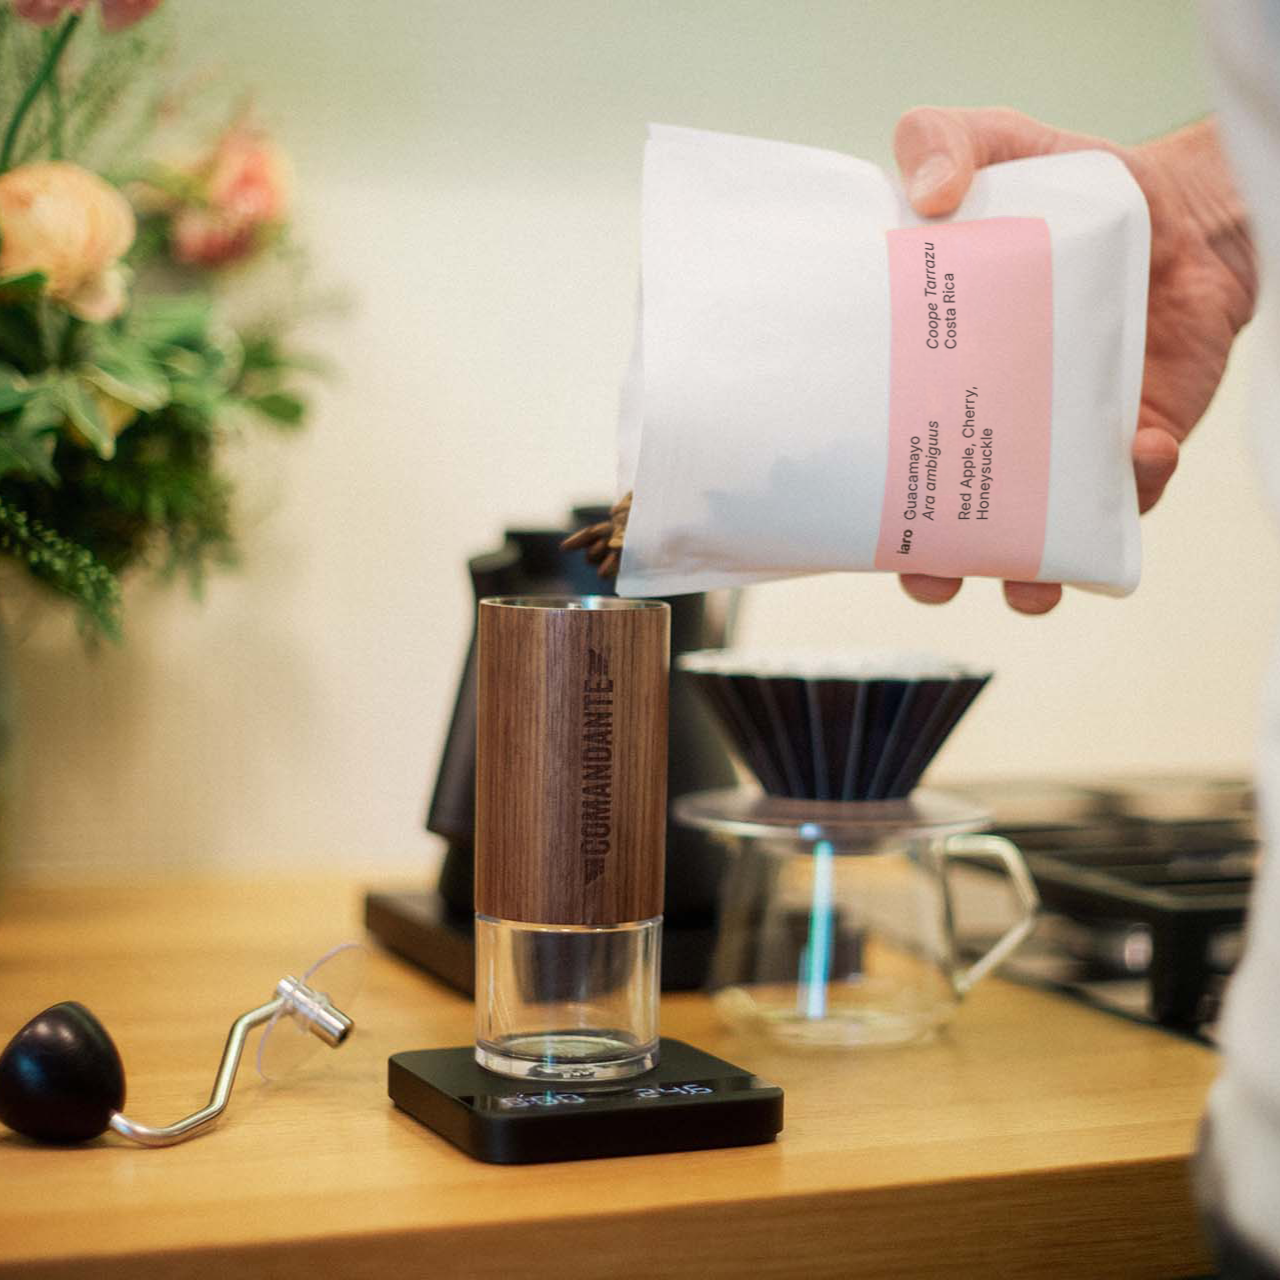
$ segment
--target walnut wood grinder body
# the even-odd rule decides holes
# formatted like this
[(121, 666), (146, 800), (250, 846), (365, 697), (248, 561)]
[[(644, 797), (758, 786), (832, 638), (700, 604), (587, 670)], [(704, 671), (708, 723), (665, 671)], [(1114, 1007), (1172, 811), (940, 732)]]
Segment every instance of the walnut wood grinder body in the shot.
[(476, 836), (476, 910), (497, 919), (552, 925), (615, 925), (662, 915), (666, 811), (669, 608), (665, 603), (594, 597), (578, 601), (529, 597), (517, 603), (486, 599), (479, 605)]

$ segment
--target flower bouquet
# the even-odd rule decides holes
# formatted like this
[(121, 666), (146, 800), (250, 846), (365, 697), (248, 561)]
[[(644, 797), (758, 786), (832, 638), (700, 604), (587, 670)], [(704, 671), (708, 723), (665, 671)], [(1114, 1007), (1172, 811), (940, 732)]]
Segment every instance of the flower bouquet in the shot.
[(230, 480), (218, 465), (227, 438), (254, 418), (288, 429), (302, 422), (306, 406), (292, 385), (307, 363), (287, 353), (281, 315), (234, 323), (222, 299), (227, 281), (265, 258), (289, 259), (287, 167), (280, 153), (240, 109), (209, 138), (170, 145), (164, 137), (191, 123), (180, 93), (150, 77), (165, 42), (149, 15), (161, 0), (18, 0), (0, 6), (0, 553), (32, 577), (74, 601), (89, 633), (120, 635), (120, 576), (141, 564), (184, 575), (197, 587), (207, 565), (234, 559)]

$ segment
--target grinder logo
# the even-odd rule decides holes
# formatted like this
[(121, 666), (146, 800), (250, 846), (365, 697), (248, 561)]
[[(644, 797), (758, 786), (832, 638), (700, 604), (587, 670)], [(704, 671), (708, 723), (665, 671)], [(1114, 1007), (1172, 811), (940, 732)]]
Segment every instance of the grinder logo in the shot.
[(583, 684), (583, 711), (581, 757), (582, 768), (580, 850), (587, 884), (591, 884), (604, 873), (612, 835), (613, 732), (613, 680), (609, 678), (609, 666), (606, 655), (590, 647), (587, 652), (587, 677)]

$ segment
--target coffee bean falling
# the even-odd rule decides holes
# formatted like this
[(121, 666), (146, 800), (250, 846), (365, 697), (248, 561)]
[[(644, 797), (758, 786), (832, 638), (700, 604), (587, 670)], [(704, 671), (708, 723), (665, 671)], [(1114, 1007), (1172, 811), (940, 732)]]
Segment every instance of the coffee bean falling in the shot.
[(597, 566), (599, 575), (604, 578), (613, 578), (617, 575), (633, 494), (629, 491), (610, 509), (610, 519), (578, 529), (561, 543), (561, 549), (568, 551), (584, 549), (587, 560)]

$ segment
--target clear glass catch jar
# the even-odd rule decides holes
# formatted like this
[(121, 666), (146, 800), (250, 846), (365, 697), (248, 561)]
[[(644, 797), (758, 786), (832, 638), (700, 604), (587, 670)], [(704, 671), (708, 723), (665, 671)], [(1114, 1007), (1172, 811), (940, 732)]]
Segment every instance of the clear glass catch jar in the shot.
[[(713, 833), (732, 853), (722, 895), (718, 938), (709, 981), (718, 1011), (732, 1024), (795, 1047), (847, 1047), (902, 1044), (926, 1038), (952, 1015), (963, 996), (1016, 948), (1032, 929), (1039, 900), (1021, 854), (1009, 841), (983, 832), (990, 815), (963, 799), (925, 790), (894, 801), (832, 802), (777, 798), (746, 788), (697, 793), (676, 801), (677, 820)], [(1013, 891), (1016, 918), (978, 959), (961, 956), (957, 947), (952, 870), (961, 861), (1006, 876)]]

